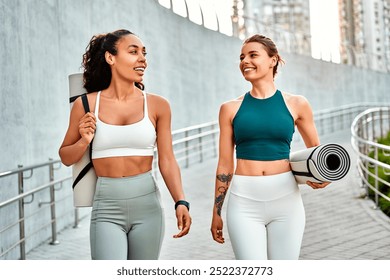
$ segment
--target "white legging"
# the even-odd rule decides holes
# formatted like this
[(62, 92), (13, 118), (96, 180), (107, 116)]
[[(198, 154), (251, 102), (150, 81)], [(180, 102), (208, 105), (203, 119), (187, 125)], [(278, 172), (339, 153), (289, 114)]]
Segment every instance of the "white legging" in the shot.
[(267, 259), (272, 260), (279, 259), (283, 260), (299, 258), (300, 251), (305, 224), (305, 213), (302, 200), (299, 189), (292, 173), (286, 172), (281, 174), (266, 176), (250, 176), (234, 175), (231, 185), (227, 208), (227, 225), (230, 239), (236, 259), (250, 260), (248, 259), (265, 260)]

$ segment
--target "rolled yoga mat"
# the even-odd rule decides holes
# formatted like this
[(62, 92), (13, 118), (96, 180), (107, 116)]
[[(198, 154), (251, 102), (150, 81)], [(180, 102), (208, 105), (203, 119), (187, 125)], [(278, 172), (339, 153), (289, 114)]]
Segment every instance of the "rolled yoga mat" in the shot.
[(317, 182), (317, 183), (338, 181), (346, 176), (350, 168), (350, 157), (347, 151), (341, 145), (335, 144), (325, 144), (295, 152), (290, 154), (290, 164), (297, 183), (304, 184), (308, 181)]
[[(91, 163), (90, 153), (90, 149), (87, 149), (80, 161), (72, 165), (73, 185), (73, 201), (75, 207), (90, 207), (92, 206), (95, 189), (97, 178), (93, 167), (90, 167)], [(87, 92), (83, 87), (83, 73), (78, 73), (69, 75), (69, 95), (70, 107), (72, 108), (74, 101), (83, 94)]]

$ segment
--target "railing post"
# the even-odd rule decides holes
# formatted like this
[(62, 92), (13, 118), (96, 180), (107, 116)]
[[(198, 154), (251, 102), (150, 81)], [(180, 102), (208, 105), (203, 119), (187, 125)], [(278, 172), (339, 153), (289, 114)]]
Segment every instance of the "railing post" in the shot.
[[(358, 137), (362, 137), (363, 131), (362, 125), (362, 121), (360, 118), (357, 123), (357, 128), (356, 133)], [(357, 142), (357, 147), (359, 152), (362, 153), (364, 152), (365, 146), (362, 146), (359, 141), (360, 140), (355, 139), (353, 140)], [(368, 192), (368, 188), (365, 184), (363, 179), (361, 177), (361, 187), (365, 188), (366, 198), (367, 198), (369, 194)], [(361, 159), (359, 158), (358, 157), (357, 166), (359, 169), (359, 164), (363, 163)]]
[[(216, 145), (217, 147), (215, 133), (212, 134), (213, 139), (213, 143), (214, 157), (218, 156), (217, 155), (217, 150)], [(212, 129), (214, 132), (215, 126), (215, 124), (212, 124)]]
[(333, 115), (331, 117), (331, 133), (335, 132), (334, 131), (335, 125), (334, 121), (335, 123), (334, 119), (335, 119)]
[(73, 228), (79, 228), (79, 210), (80, 209), (76, 208), (74, 210), (74, 218), (75, 216), (74, 224)]
[[(23, 199), (19, 199), (19, 226), (20, 246), (20, 257), (22, 260), (26, 260), (25, 241), (25, 233), (24, 204), (24, 199), (22, 198)], [(24, 186), (23, 171), (18, 172), (18, 193), (21, 194), (24, 192)], [(24, 166), (22, 165), (18, 165), (18, 168), (22, 168)]]
[[(390, 116), (388, 115), (387, 124), (388, 126), (387, 131), (389, 131), (390, 133)], [(389, 114), (390, 114), (390, 107), (387, 107), (387, 114)]]
[(352, 124), (353, 120), (355, 114), (351, 111), (350, 110), (349, 117), (349, 124)]
[[(199, 146), (200, 158), (199, 162), (203, 162), (203, 156), (202, 141), (202, 137), (197, 138), (199, 139)], [(198, 128), (198, 133), (201, 134), (202, 130), (201, 128)]]
[[(362, 119), (361, 121), (363, 129), (363, 133), (362, 138), (364, 139), (368, 139), (369, 135), (368, 128), (368, 114), (364, 116), (364, 120)], [(364, 154), (367, 155), (369, 154), (369, 147), (367, 143), (365, 143), (364, 146)], [(369, 167), (369, 161), (367, 160), (365, 160), (365, 167), (367, 171)], [(368, 182), (369, 176), (368, 171), (366, 174), (365, 172), (365, 178)], [(367, 196), (369, 199), (369, 188), (370, 187), (366, 186), (367, 190)]]
[(380, 136), (382, 139), (385, 135), (384, 136), (383, 123), (383, 111), (381, 107), (379, 114), (380, 112)]
[[(51, 219), (52, 240), (49, 245), (58, 245), (59, 241), (57, 239), (57, 233), (56, 220), (55, 201), (55, 192), (54, 185), (51, 185), (49, 189), (50, 191), (50, 199)], [(49, 165), (49, 176), (50, 182), (54, 181), (54, 166), (52, 162)], [(49, 161), (53, 161), (53, 159), (49, 157)]]
[(377, 138), (376, 137), (375, 121), (375, 112), (372, 112), (371, 116), (372, 114), (372, 141), (376, 141)]
[[(188, 142), (190, 141), (186, 140), (185, 143), (185, 152), (186, 162), (185, 167), (188, 168), (189, 166), (189, 153), (188, 148), (189, 144)], [(188, 131), (185, 131), (185, 138), (189, 137), (188, 136)]]
[[(375, 196), (375, 205), (374, 209), (378, 209), (379, 207), (379, 196), (377, 192), (379, 191), (378, 188), (379, 188), (378, 183), (378, 166), (375, 162), (375, 191), (376, 189)], [(374, 156), (376, 161), (378, 161), (378, 149), (375, 145)]]

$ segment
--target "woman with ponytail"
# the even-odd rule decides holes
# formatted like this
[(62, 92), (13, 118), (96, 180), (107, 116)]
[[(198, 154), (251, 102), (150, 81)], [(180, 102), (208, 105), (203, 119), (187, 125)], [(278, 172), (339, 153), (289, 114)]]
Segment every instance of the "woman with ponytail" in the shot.
[[(241, 48), (239, 68), (245, 80), (251, 83), (251, 89), (242, 95), (221, 105), (219, 115), (220, 138), (219, 155), (215, 184), (215, 201), (212, 213), (211, 235), (217, 243), (224, 243), (223, 222), (221, 213), (224, 201), (229, 189), (229, 197), (226, 213), (227, 229), (236, 259), (271, 259), (298, 259), (305, 225), (305, 213), (300, 192), (291, 170), (289, 160), (292, 137), (296, 126), (307, 147), (314, 147), (320, 144), (310, 104), (305, 97), (278, 90), (274, 80), (279, 64), (283, 62), (275, 44), (270, 38), (257, 34), (245, 40)], [(314, 189), (325, 188), (330, 182), (318, 183), (307, 181), (308, 185)]]
[(189, 203), (185, 200), (179, 167), (173, 153), (171, 130), (171, 114), (169, 102), (164, 97), (144, 92), (143, 76), (147, 66), (146, 49), (139, 37), (127, 30), (118, 30), (109, 33), (93, 36), (83, 56), (83, 79), (91, 111), (85, 114), (81, 98), (77, 99), (72, 108), (68, 130), (59, 151), (62, 162), (68, 166), (79, 161), (92, 141), (92, 159), (95, 171), (98, 178), (91, 216), (90, 235), (91, 255), (92, 259), (158, 259), (164, 232), (164, 215), (160, 200), (159, 190), (151, 172), (155, 145), (157, 146), (159, 170), (174, 201), (179, 232), (173, 238), (182, 237), (189, 232), (191, 221), (189, 213)]

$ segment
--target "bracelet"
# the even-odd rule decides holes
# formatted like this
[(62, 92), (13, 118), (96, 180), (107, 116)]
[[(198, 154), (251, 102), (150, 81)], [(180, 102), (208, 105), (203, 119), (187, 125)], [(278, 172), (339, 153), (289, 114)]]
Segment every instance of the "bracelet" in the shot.
[(175, 204), (175, 211), (179, 205), (183, 205), (187, 207), (188, 211), (190, 208), (190, 203), (184, 200), (178, 200)]

